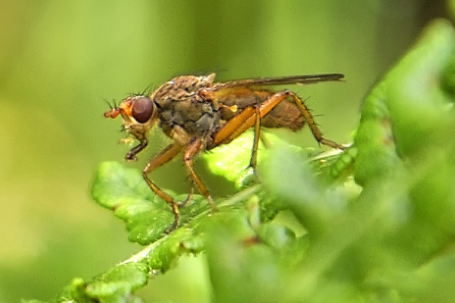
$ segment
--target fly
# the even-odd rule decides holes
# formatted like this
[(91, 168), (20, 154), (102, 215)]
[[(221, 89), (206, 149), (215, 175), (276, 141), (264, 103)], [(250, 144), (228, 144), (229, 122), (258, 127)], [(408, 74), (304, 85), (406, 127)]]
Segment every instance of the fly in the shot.
[(224, 82), (214, 82), (215, 73), (203, 76), (188, 75), (176, 77), (162, 85), (148, 96), (142, 95), (127, 96), (119, 105), (104, 113), (105, 118), (115, 118), (120, 115), (123, 120), (123, 128), (140, 142), (125, 155), (126, 161), (134, 161), (139, 153), (147, 147), (149, 131), (157, 124), (168, 137), (172, 139), (171, 143), (148, 162), (142, 172), (145, 181), (154, 193), (170, 205), (174, 216), (174, 222), (165, 232), (169, 232), (178, 227), (180, 219), (179, 209), (182, 205), (158, 187), (148, 176), (150, 172), (168, 162), (183, 151), (183, 161), (190, 179), (201, 194), (205, 197), (212, 209), (216, 211), (216, 206), (209, 192), (203, 184), (193, 168), (193, 159), (200, 151), (209, 150), (232, 141), (249, 128), (254, 127), (254, 137), (250, 162), (250, 166), (255, 168), (261, 127), (272, 128), (286, 128), (296, 132), (307, 124), (318, 143), (337, 149), (346, 149), (341, 145), (323, 137), (321, 132), (305, 103), (294, 93), (288, 90), (277, 91), (267, 88), (269, 86), (291, 84), (310, 84), (331, 81), (340, 81), (344, 76), (340, 74), (329, 74), (250, 79)]

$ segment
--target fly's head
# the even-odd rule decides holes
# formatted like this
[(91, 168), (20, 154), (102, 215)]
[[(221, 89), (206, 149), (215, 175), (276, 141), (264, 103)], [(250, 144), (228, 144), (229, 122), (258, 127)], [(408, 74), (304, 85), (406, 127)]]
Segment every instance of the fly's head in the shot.
[(138, 95), (136, 96), (130, 96), (122, 101), (119, 106), (115, 106), (108, 111), (104, 113), (104, 117), (114, 119), (120, 115), (123, 120), (123, 129), (127, 132), (135, 137), (140, 143), (129, 151), (125, 157), (126, 160), (131, 161), (136, 160), (136, 155), (146, 147), (148, 142), (147, 137), (149, 132), (157, 122), (157, 109), (155, 104), (149, 97)]

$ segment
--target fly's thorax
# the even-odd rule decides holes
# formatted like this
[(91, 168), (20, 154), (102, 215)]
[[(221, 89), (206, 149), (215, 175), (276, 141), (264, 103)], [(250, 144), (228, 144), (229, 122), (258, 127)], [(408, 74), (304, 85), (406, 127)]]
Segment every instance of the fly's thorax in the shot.
[(213, 104), (208, 101), (196, 101), (190, 98), (170, 103), (165, 107), (159, 109), (159, 125), (167, 135), (171, 137), (171, 132), (175, 126), (178, 126), (185, 130), (190, 137), (196, 137), (203, 138), (209, 134), (218, 126), (220, 118), (219, 117), (219, 112), (213, 108)]
[[(186, 137), (181, 135), (182, 131), (186, 132), (188, 138), (196, 137), (201, 138), (207, 137), (219, 125), (219, 114), (218, 110), (212, 101), (201, 97), (199, 93), (201, 89), (208, 88), (213, 84), (214, 73), (210, 75), (198, 77), (194, 76), (183, 76), (175, 78), (169, 81), (156, 90), (151, 96), (151, 98), (157, 106), (159, 118), (159, 124), (166, 135), (174, 139), (176, 132), (179, 133), (179, 138)], [(176, 131), (176, 127), (178, 127), (178, 131)]]
[(211, 74), (206, 76), (182, 76), (174, 78), (164, 84), (154, 91), (151, 95), (151, 99), (160, 107), (165, 107), (171, 102), (182, 100), (182, 101), (196, 96), (199, 91), (204, 88), (212, 87), (215, 74)]

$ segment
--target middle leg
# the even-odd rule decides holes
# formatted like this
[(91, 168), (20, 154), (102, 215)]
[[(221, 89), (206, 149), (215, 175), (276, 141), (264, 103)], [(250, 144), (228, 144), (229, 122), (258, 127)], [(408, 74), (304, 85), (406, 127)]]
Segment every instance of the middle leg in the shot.
[(197, 188), (200, 193), (206, 198), (209, 204), (213, 211), (216, 210), (216, 205), (213, 200), (209, 192), (203, 184), (200, 179), (195, 172), (193, 166), (193, 157), (201, 150), (202, 146), (202, 140), (199, 138), (195, 138), (187, 145), (183, 153), (183, 161), (189, 175), (192, 181)]

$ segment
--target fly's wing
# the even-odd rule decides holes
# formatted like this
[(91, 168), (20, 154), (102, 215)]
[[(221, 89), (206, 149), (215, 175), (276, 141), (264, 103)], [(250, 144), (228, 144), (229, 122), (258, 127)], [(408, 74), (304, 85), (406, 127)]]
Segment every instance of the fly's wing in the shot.
[(339, 74), (320, 74), (318, 75), (305, 75), (267, 78), (247, 79), (224, 82), (216, 83), (211, 87), (207, 89), (210, 93), (212, 99), (215, 99), (224, 106), (230, 107), (235, 105), (239, 109), (243, 109), (249, 106), (261, 103), (273, 95), (274, 92), (264, 88), (267, 86), (293, 84), (312, 84), (320, 82), (335, 81), (341, 81), (345, 75)]
[(214, 84), (213, 89), (218, 90), (240, 87), (252, 87), (271, 86), (275, 85), (298, 84), (312, 84), (321, 82), (334, 81), (341, 81), (344, 77), (344, 75), (335, 73), (333, 74), (303, 75), (293, 76), (267, 78), (247, 79), (218, 83)]
[[(344, 78), (343, 74), (332, 74), (305, 75), (269, 78), (246, 79), (219, 83), (214, 84), (210, 89), (212, 96), (220, 105), (221, 119), (228, 121), (248, 107), (261, 104), (275, 93), (273, 90), (263, 89), (267, 86), (293, 84), (312, 84), (320, 82), (335, 81), (340, 81)], [(285, 127), (295, 131), (303, 127), (305, 120), (297, 105), (293, 104), (294, 100), (286, 100), (278, 105), (265, 116), (261, 122), (261, 126), (275, 128)]]

